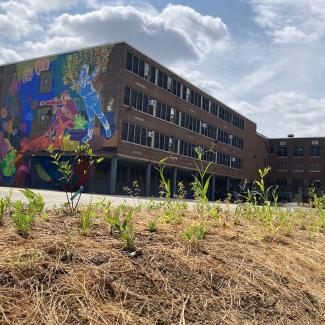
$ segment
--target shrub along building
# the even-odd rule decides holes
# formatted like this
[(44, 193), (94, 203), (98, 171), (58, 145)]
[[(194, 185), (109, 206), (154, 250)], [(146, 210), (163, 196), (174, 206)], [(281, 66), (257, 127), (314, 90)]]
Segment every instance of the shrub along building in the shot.
[[(210, 199), (223, 198), (228, 191), (235, 191), (244, 179), (255, 180), (258, 169), (279, 160), (267, 152), (281, 140), (269, 140), (256, 132), (256, 124), (126, 43), (106, 45), (0, 66), (0, 161), (1, 184), (11, 186), (28, 186), (38, 188), (61, 188), (59, 176), (46, 151), (51, 144), (56, 150), (65, 150), (67, 155), (71, 154), (71, 143), (89, 143), (96, 154), (106, 158), (88, 174), (83, 172), (87, 163), (86, 158), (76, 171), (76, 188), (89, 180), (89, 191), (97, 193), (122, 194), (124, 186), (130, 186), (133, 181), (138, 181), (143, 196), (159, 196), (159, 175), (156, 169), (160, 160), (168, 156), (166, 173), (172, 184), (172, 192), (176, 192), (177, 182), (182, 181), (191, 197), (190, 186), (195, 170), (196, 157), (194, 148), (200, 146), (205, 150), (204, 162), (212, 162), (209, 171), (212, 175), (209, 191)], [(276, 171), (273, 175), (283, 186), (285, 178)]]

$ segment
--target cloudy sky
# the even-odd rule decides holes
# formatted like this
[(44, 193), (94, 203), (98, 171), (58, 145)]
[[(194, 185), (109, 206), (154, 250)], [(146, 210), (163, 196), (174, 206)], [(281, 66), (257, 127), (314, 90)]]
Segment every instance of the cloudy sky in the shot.
[(256, 122), (259, 132), (269, 137), (282, 136), (293, 133), (297, 136), (325, 136), (325, 0), (198, 0), (180, 1), (150, 0), (146, 1), (70, 0), (0, 0), (0, 64), (102, 43), (124, 40), (163, 63), (193, 83)]

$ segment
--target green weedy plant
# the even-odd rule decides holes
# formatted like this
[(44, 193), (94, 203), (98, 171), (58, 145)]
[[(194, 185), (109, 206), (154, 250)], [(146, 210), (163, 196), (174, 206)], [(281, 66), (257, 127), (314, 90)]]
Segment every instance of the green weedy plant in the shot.
[(179, 200), (184, 200), (186, 196), (187, 192), (186, 193), (185, 187), (182, 181), (179, 181), (177, 184), (177, 194), (174, 194), (174, 197)]
[(17, 233), (23, 237), (27, 237), (30, 229), (35, 219), (35, 215), (27, 208), (25, 206), (23, 202), (18, 200), (13, 203), (13, 208), (14, 210), (12, 214), (11, 213), (11, 218), (17, 230)]
[[(267, 187), (265, 183), (265, 178), (271, 170), (271, 167), (267, 167), (263, 169), (259, 169), (260, 180), (255, 180), (254, 183), (256, 187), (256, 196), (259, 196), (263, 206), (255, 211), (259, 214), (259, 218), (266, 226), (270, 230), (273, 235), (278, 229), (275, 224), (275, 217), (273, 212), (276, 210), (278, 197), (277, 192), (277, 186), (275, 187), (271, 186)], [(270, 198), (271, 196), (273, 200), (273, 207)]]
[(26, 198), (28, 201), (27, 207), (23, 202), (19, 200), (13, 203), (13, 213), (11, 213), (11, 218), (14, 223), (18, 233), (20, 235), (23, 237), (27, 237), (30, 229), (35, 220), (36, 215), (42, 213), (44, 209), (44, 200), (41, 194), (35, 193), (29, 189), (25, 189), (20, 191)]
[(196, 155), (196, 159), (198, 160), (198, 164), (196, 161), (195, 164), (196, 170), (198, 174), (198, 176), (194, 175), (194, 180), (191, 184), (191, 187), (193, 191), (194, 195), (194, 199), (200, 204), (207, 205), (208, 203), (207, 193), (212, 175), (207, 176), (208, 171), (212, 163), (213, 162), (209, 162), (205, 163), (203, 160), (203, 157), (206, 152), (200, 147), (196, 147), (194, 148)]
[(0, 226), (4, 225), (3, 224), (3, 220), (4, 214), (7, 208), (7, 202), (6, 198), (1, 198), (0, 201)]
[(318, 196), (316, 192), (316, 191), (315, 187), (311, 187), (310, 189), (309, 187), (309, 204), (311, 207), (315, 207), (318, 213), (317, 217), (313, 221), (311, 224), (312, 230), (310, 231), (325, 231), (325, 195)]
[(157, 221), (159, 220), (160, 216), (157, 216), (155, 217), (151, 220), (148, 222), (148, 230), (151, 232), (156, 232), (157, 230)]
[[(159, 173), (160, 181), (160, 197), (165, 199), (164, 205), (162, 207), (162, 216), (163, 220), (167, 223), (175, 224), (180, 222), (180, 210), (185, 206), (177, 202), (172, 202), (171, 199), (172, 194), (171, 191), (171, 184), (170, 179), (165, 178), (165, 172), (166, 164), (165, 164), (168, 159), (173, 160), (178, 159), (171, 156), (160, 160), (158, 169), (156, 168)], [(156, 226), (156, 223), (154, 223), (150, 226)], [(180, 193), (177, 194), (180, 195)]]
[(111, 234), (115, 230), (125, 242), (125, 248), (130, 252), (136, 251), (135, 242), (135, 236), (133, 222), (132, 220), (133, 216), (133, 208), (123, 206), (119, 206), (119, 207), (110, 211), (105, 220), (111, 225)]
[(160, 197), (165, 198), (166, 202), (170, 202), (171, 196), (171, 184), (170, 179), (166, 179), (165, 175), (166, 161), (170, 159), (171, 160), (176, 160), (177, 158), (170, 156), (171, 157), (166, 157), (163, 159), (159, 161), (159, 167), (155, 169), (159, 172), (160, 182), (160, 189), (161, 189), (160, 193)]
[(56, 151), (52, 144), (50, 145), (47, 150), (52, 160), (52, 163), (57, 166), (57, 169), (61, 175), (59, 181), (63, 183), (65, 189), (67, 204), (71, 212), (72, 213), (77, 210), (81, 195), (85, 184), (81, 186), (77, 192), (73, 194), (73, 185), (74, 181), (75, 171), (78, 165), (82, 164), (81, 157), (86, 158), (89, 162), (83, 170), (84, 174), (88, 173), (94, 164), (98, 164), (105, 158), (97, 158), (93, 152), (89, 144), (76, 144), (68, 138), (65, 138), (65, 146), (74, 154), (67, 156), (64, 152), (60, 151)]
[(208, 232), (207, 227), (201, 222), (193, 222), (193, 223), (187, 226), (183, 232), (183, 238), (186, 240), (196, 242), (204, 239), (206, 236)]
[(93, 210), (92, 209), (92, 205), (90, 202), (87, 207), (84, 211), (81, 212), (80, 217), (80, 233), (84, 236), (88, 236), (91, 228), (94, 224), (95, 215)]
[(41, 194), (33, 192), (33, 191), (28, 189), (20, 190), (20, 192), (25, 196), (28, 201), (28, 211), (33, 214), (36, 215), (37, 213), (41, 213), (44, 209), (45, 204), (44, 201), (44, 200)]
[(127, 186), (125, 186), (123, 187), (123, 191), (127, 193), (128, 196), (133, 197), (139, 197), (141, 190), (139, 184), (140, 183), (136, 180), (132, 182), (132, 184), (131, 188)]

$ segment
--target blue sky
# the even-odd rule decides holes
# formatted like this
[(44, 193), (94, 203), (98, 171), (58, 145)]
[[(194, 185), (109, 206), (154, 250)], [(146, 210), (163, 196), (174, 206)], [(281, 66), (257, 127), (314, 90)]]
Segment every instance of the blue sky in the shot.
[(163, 63), (193, 83), (251, 119), (257, 123), (258, 131), (269, 137), (282, 136), (293, 133), (297, 136), (325, 136), (325, 96), (324, 92), (325, 78), (325, 0), (221, 0), (183, 1), (150, 0), (146, 1), (64, 0), (49, 1), (39, 0), (2, 0), (0, 4), (0, 64), (102, 43), (124, 40)]

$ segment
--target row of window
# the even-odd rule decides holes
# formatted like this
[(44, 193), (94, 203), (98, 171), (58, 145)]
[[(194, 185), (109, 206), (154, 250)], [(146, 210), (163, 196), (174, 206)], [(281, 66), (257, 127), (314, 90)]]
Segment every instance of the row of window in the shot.
[(243, 139), (236, 136), (231, 135), (227, 132), (217, 128), (207, 123), (203, 122), (189, 114), (182, 113), (168, 105), (152, 99), (140, 92), (125, 86), (124, 97), (124, 105), (133, 107), (138, 110), (175, 124), (208, 137), (214, 140), (216, 140), (242, 150), (244, 147)]
[(127, 54), (127, 61), (126, 68), (130, 71), (148, 80), (154, 84), (168, 91), (199, 108), (204, 110), (229, 123), (240, 129), (244, 130), (244, 119), (243, 119), (217, 104), (213, 102), (182, 84), (165, 73), (153, 67), (128, 51)]
[[(297, 172), (304, 172), (305, 170), (305, 165), (302, 163), (294, 163), (292, 167), (292, 171)], [(312, 172), (320, 172), (321, 167), (320, 164), (321, 163), (311, 163), (309, 166), (309, 171)], [(286, 172), (288, 168), (287, 169), (287, 164), (284, 162), (279, 162), (277, 166), (277, 171), (284, 171)]]
[[(287, 187), (288, 185), (288, 180), (286, 179), (276, 179), (275, 182), (275, 184), (279, 186), (280, 187)], [(314, 187), (319, 188), (321, 182), (318, 180), (309, 180), (308, 183), (308, 187)], [(304, 182), (302, 179), (293, 179), (292, 182), (292, 186), (303, 186)], [(274, 182), (274, 180), (272, 181)]]
[[(122, 140), (125, 141), (142, 145), (155, 148), (161, 150), (193, 158), (198, 158), (195, 149), (196, 145), (183, 140), (172, 137), (162, 133), (150, 131), (146, 128), (131, 124), (127, 122), (122, 122)], [(229, 155), (222, 153), (204, 149), (203, 160), (238, 169), (242, 169), (242, 160), (236, 157), (232, 157)]]
[[(278, 157), (287, 157), (288, 155), (288, 146), (286, 145), (281, 145), (277, 147), (277, 151), (276, 152)], [(319, 157), (320, 155), (320, 146), (318, 145), (313, 145), (309, 146), (309, 156), (314, 157)], [(304, 147), (302, 146), (294, 146), (292, 150), (292, 153), (293, 157), (303, 157), (304, 155)], [(272, 146), (270, 149), (270, 153), (273, 154), (274, 154), (274, 149)]]

